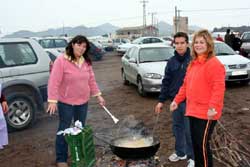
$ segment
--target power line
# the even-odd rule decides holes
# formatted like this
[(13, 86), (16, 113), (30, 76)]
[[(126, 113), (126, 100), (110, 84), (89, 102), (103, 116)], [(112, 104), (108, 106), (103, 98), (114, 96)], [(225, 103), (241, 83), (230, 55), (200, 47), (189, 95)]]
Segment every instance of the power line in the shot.
[(203, 12), (212, 11), (210, 12), (215, 11), (229, 11), (244, 10), (250, 10), (250, 8), (222, 8), (220, 9), (204, 9), (190, 10), (180, 10), (183, 12)]
[[(195, 10), (197, 9), (183, 10), (179, 10), (180, 12), (187, 13), (198, 14), (200, 12), (213, 12), (220, 11), (218, 12), (233, 11), (246, 11), (250, 10), (250, 8), (221, 8), (219, 9), (199, 9)], [(119, 18), (107, 19), (106, 22), (119, 21), (123, 21), (128, 20), (137, 19), (141, 17), (142, 17), (142, 16), (134, 16), (130, 17), (123, 17)], [(175, 11), (173, 10), (164, 12), (157, 12), (157, 15), (161, 15), (173, 13)], [(146, 24), (146, 14), (145, 16), (143, 15), (143, 24), (145, 22)], [(145, 0), (144, 0), (144, 4), (145, 3), (149, 2)], [(214, 13), (215, 15), (220, 13)], [(146, 4), (145, 4), (145, 8), (146, 8)], [(144, 15), (144, 11), (143, 9), (143, 13)], [(235, 14), (231, 15), (234, 16), (234, 15)], [(143, 2), (142, 0), (141, 2)], [(146, 13), (146, 9), (145, 10)]]

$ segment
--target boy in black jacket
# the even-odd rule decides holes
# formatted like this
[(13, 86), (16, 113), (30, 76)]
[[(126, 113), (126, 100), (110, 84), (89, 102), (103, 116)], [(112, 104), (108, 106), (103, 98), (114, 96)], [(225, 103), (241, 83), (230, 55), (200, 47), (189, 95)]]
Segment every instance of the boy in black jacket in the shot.
[[(165, 73), (164, 78), (162, 82), (161, 90), (159, 98), (158, 103), (155, 107), (155, 112), (159, 113), (161, 112), (165, 101), (170, 98), (171, 102), (177, 93), (178, 93), (179, 89), (183, 83), (187, 67), (191, 59), (190, 53), (190, 49), (188, 47), (188, 37), (186, 33), (181, 32), (177, 32), (174, 37), (174, 41), (175, 49), (174, 56), (169, 60), (165, 69)], [(176, 111), (172, 113), (173, 123), (173, 133), (175, 137), (176, 142), (175, 143), (175, 152), (170, 155), (168, 159), (172, 162), (174, 162), (188, 158), (188, 167), (194, 167), (194, 157), (192, 147), (192, 143), (190, 133), (189, 125), (189, 121), (187, 117), (185, 117), (186, 102), (181, 103)]]

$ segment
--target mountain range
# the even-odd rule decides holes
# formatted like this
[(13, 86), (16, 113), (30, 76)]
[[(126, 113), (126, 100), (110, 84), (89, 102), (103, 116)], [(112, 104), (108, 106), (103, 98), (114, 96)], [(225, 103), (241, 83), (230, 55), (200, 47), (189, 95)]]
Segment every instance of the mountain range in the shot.
[[(82, 26), (70, 27), (63, 27), (55, 29), (51, 28), (47, 30), (38, 32), (34, 32), (26, 30), (24, 30), (18, 31), (8, 35), (4, 36), (5, 38), (24, 37), (35, 37), (54, 36), (63, 36), (66, 34), (69, 36), (74, 36), (79, 34), (83, 34), (87, 36), (95, 36), (107, 34), (111, 33), (115, 33), (116, 30), (120, 28), (109, 23), (107, 23), (94, 27), (87, 27), (83, 25)], [(159, 33), (161, 36), (166, 35), (170, 36), (172, 34), (173, 30), (173, 26), (163, 21), (161, 21), (158, 23)], [(197, 26), (190, 26), (190, 29), (194, 31), (195, 31), (202, 28), (199, 27)]]

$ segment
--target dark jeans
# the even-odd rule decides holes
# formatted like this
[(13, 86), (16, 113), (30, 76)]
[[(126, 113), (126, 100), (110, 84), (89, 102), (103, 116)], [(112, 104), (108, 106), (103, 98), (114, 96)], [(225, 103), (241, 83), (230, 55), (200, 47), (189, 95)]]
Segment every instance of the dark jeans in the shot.
[[(80, 105), (71, 105), (59, 102), (58, 104), (59, 120), (59, 124), (58, 131), (63, 130), (70, 127), (73, 117), (75, 122), (77, 120), (81, 121), (83, 126), (85, 125), (86, 116), (87, 116), (88, 103), (87, 103)], [(56, 138), (56, 162), (67, 162), (68, 152), (68, 144), (67, 144), (63, 135), (57, 135)]]
[(185, 116), (186, 103), (184, 102), (182, 103), (180, 103), (177, 109), (177, 110), (174, 111), (172, 115), (173, 119), (173, 133), (175, 137), (175, 151), (177, 155), (182, 157), (183, 156), (187, 155), (188, 159), (193, 159), (194, 161), (194, 157), (192, 143), (190, 131), (189, 120), (189, 118)]
[(213, 167), (212, 153), (210, 149), (210, 143), (211, 135), (217, 122), (218, 121), (212, 120), (210, 120), (210, 121), (192, 117), (189, 117), (190, 121), (191, 137), (192, 137), (194, 154), (195, 156), (195, 167)]

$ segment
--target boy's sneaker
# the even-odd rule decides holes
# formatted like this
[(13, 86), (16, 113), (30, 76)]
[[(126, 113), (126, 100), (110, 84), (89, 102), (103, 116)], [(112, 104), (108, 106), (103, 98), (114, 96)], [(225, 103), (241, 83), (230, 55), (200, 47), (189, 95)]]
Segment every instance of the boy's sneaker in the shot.
[(175, 153), (174, 153), (170, 155), (168, 159), (170, 160), (168, 161), (175, 162), (176, 162), (180, 160), (184, 160), (188, 157), (185, 155), (181, 157), (179, 156)]
[(195, 167), (195, 163), (194, 160), (190, 159), (187, 161), (188, 163), (187, 167)]

